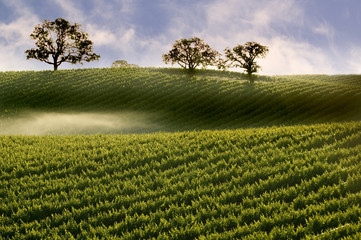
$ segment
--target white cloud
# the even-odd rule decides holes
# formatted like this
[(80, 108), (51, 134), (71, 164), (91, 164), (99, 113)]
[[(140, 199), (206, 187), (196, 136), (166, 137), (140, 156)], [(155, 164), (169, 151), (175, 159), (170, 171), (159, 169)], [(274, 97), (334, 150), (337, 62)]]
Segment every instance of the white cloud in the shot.
[[(207, 27), (202, 33), (202, 37), (218, 50), (222, 52), (225, 47), (231, 47), (249, 41), (256, 41), (268, 46), (270, 50), (269, 55), (264, 59), (259, 59), (258, 62), (262, 67), (261, 74), (301, 74), (324, 73), (333, 73), (335, 72), (328, 54), (321, 49), (303, 40), (297, 38), (297, 29), (301, 29), (305, 27), (305, 14), (303, 9), (296, 0), (276, 0), (272, 1), (262, 0), (258, 1), (234, 0), (226, 0), (217, 2), (208, 5), (205, 11), (207, 12)], [(313, 29), (321, 34), (326, 34), (331, 39), (333, 33), (331, 28), (325, 24)]]
[(352, 46), (348, 55), (349, 57), (348, 59), (343, 62), (346, 62), (350, 72), (356, 73), (360, 74), (361, 72), (361, 60), (360, 62), (361, 56), (361, 47), (359, 46)]
[[(128, 14), (132, 14), (134, 9), (133, 8), (134, 2), (131, 0), (111, 0), (106, 2), (102, 1), (92, 0), (88, 1), (89, 6), (94, 5), (92, 8), (87, 8), (88, 13), (79, 3), (70, 0), (56, 0), (57, 3), (62, 9), (65, 14), (65, 18), (73, 22), (77, 22), (83, 24), (83, 30), (89, 34), (89, 38), (94, 42), (95, 51), (102, 56), (101, 62), (106, 62), (108, 65), (109, 60), (98, 51), (100, 48), (114, 51), (119, 51), (119, 55), (123, 56), (131, 53), (135, 54), (135, 46), (137, 42), (135, 29), (124, 21), (124, 19)], [(100, 24), (101, 20), (106, 24)]]
[[(338, 73), (342, 71), (361, 72), (361, 64), (359, 64), (360, 48), (354, 47), (348, 53), (347, 46), (343, 46), (342, 54), (339, 46), (333, 44), (336, 33), (335, 27), (326, 21), (308, 21), (304, 7), (300, 1), (294, 0), (259, 0), (255, 1), (243, 0), (229, 0), (195, 1), (190, 4), (183, 4), (178, 1), (166, 0), (160, 2), (158, 6), (171, 14), (166, 25), (167, 29), (157, 35), (145, 35), (138, 31), (139, 20), (136, 15), (138, 5), (132, 0), (115, 0), (103, 1), (91, 0), (82, 3), (88, 6), (82, 6), (80, 1), (64, 0), (55, 0), (55, 7), (59, 8), (64, 13), (64, 17), (72, 23), (77, 22), (83, 24), (84, 31), (89, 33), (91, 39), (94, 43), (94, 51), (102, 56), (99, 62), (87, 64), (84, 66), (108, 66), (110, 62), (116, 60), (111, 58), (124, 59), (131, 63), (138, 64), (142, 66), (165, 66), (160, 56), (170, 49), (176, 39), (197, 36), (203, 39), (213, 48), (223, 53), (224, 48), (230, 47), (250, 41), (256, 41), (270, 47), (269, 55), (264, 59), (258, 60), (263, 69), (260, 74)], [(0, 70), (44, 69), (52, 66), (32, 60), (25, 60), (25, 50), (35, 46), (29, 36), (35, 25), (41, 23), (37, 15), (28, 9), (26, 0), (3, 1), (18, 17), (9, 23), (0, 23)], [(329, 44), (319, 44), (327, 38)], [(311, 42), (310, 38), (318, 40), (315, 44)], [(138, 19), (133, 24), (132, 19)], [(70, 67), (82, 67), (79, 65)]]
[(0, 31), (1, 33), (0, 38), (0, 42), (11, 45), (15, 47), (28, 44), (31, 42), (29, 37), (35, 26), (39, 24), (39, 20), (37, 16), (33, 14), (29, 9), (24, 6), (19, 6), (23, 1), (15, 1), (17, 0), (8, 2), (8, 6), (12, 8), (19, 16), (17, 19), (7, 24), (0, 22)]
[(17, 14), (19, 16), (25, 15), (29, 15), (30, 13), (29, 7), (28, 9), (26, 5), (26, 0), (24, 3), (24, 0), (15, 0), (9, 1), (3, 0), (2, 3), (12, 9), (16, 15)]
[(36, 17), (32, 16), (23, 16), (12, 22), (8, 24), (1, 23), (0, 26), (1, 37), (0, 35), (1, 42), (5, 42), (3, 43), (11, 45), (14, 47), (16, 47), (29, 44), (30, 40), (30, 33), (34, 30), (34, 26), (38, 23), (38, 19)]
[(120, 40), (121, 43), (127, 42), (131, 42), (134, 38), (135, 34), (135, 30), (133, 29), (128, 29), (125, 31), (124, 32), (121, 37), (122, 38), (118, 39), (118, 41)]
[(334, 28), (327, 23), (328, 22), (323, 21), (316, 26), (312, 28), (312, 31), (317, 34), (324, 36), (328, 41), (329, 45), (335, 53), (334, 39), (335, 33), (335, 32)]
[(89, 32), (89, 37), (94, 43), (95, 47), (99, 47), (101, 46), (109, 48), (115, 50), (120, 51), (123, 53), (129, 53), (135, 51), (136, 47), (140, 42), (136, 37), (135, 30), (132, 28), (124, 29), (126, 28), (112, 29), (112, 30), (105, 27), (102, 27), (95, 24), (87, 24), (85, 29), (88, 34)]
[(55, 0), (56, 3), (62, 8), (64, 13), (66, 13), (64, 18), (71, 22), (84, 22), (86, 18), (86, 17), (83, 12), (83, 11), (78, 8), (77, 7), (74, 2), (75, 1), (69, 0)]
[(87, 24), (86, 27), (86, 32), (89, 33), (90, 37), (91, 40), (97, 44), (95, 45), (101, 46), (106, 45), (110, 45), (114, 44), (117, 40), (117, 36), (111, 31), (105, 28), (102, 28), (94, 24)]
[(266, 43), (270, 49), (269, 55), (264, 59), (258, 61), (262, 67), (262, 74), (303, 74), (336, 73), (335, 69), (332, 66), (332, 62), (328, 56), (321, 50), (317, 48), (306, 42), (298, 42), (293, 39), (290, 39), (278, 37), (273, 37), (270, 41)]
[(223, 0), (225, 1), (220, 1), (207, 5), (205, 10), (208, 24), (208, 28), (215, 29), (218, 31), (234, 33), (233, 31), (237, 30), (241, 32), (252, 30), (258, 32), (270, 32), (276, 27), (282, 26), (290, 24), (299, 25), (303, 23), (303, 11), (302, 9), (295, 0), (276, 0), (272, 1), (262, 0), (257, 1), (239, 0)]
[[(223, 51), (225, 47), (231, 47), (249, 41), (265, 42), (280, 34), (280, 29), (286, 31), (289, 26), (298, 27), (303, 25), (304, 14), (302, 9), (295, 0), (276, 0), (272, 1), (262, 0), (257, 1), (237, 0), (225, 0), (211, 3), (204, 6), (205, 18), (197, 20), (203, 22), (204, 28), (199, 34), (204, 40), (210, 43), (210, 45), (220, 51)], [(179, 26), (176, 26), (176, 30), (183, 28)], [(185, 25), (189, 23), (183, 21)], [(181, 25), (182, 21), (177, 22)]]
[(323, 22), (318, 25), (318, 26), (312, 28), (313, 32), (318, 34), (323, 35), (328, 38), (333, 38), (334, 36), (334, 30), (327, 22)]
[[(319, 68), (320, 64), (327, 60), (322, 53), (308, 44), (293, 42), (295, 40), (277, 37), (278, 33), (276, 28), (284, 28), (292, 25), (301, 26), (303, 23), (303, 9), (293, 0), (280, 0), (270, 1), (264, 0), (253, 2), (242, 0), (227, 0), (223, 1), (217, 1), (210, 4), (199, 4), (191, 10), (181, 7), (175, 3), (167, 1), (167, 9), (172, 12), (168, 30), (161, 35), (150, 39), (143, 39), (135, 38), (137, 44), (141, 43), (145, 50), (142, 54), (141, 62), (146, 65), (151, 66), (162, 66), (161, 55), (169, 50), (174, 41), (180, 38), (198, 36), (205, 40), (212, 47), (221, 52), (227, 47), (231, 47), (249, 41), (257, 41), (261, 43), (266, 44), (271, 48), (271, 52), (265, 61), (261, 60), (263, 68), (263, 73), (275, 74), (296, 72), (305, 73), (308, 71), (315, 72), (326, 68)], [(317, 52), (318, 56), (314, 58), (307, 56), (303, 56), (305, 49), (311, 53)], [(133, 54), (140, 56), (139, 51)]]
[[(270, 29), (272, 30), (273, 26), (271, 25), (282, 26), (287, 26), (290, 24), (295, 25), (299, 25), (303, 23), (303, 10), (298, 5), (296, 1), (292, 0), (275, 0), (273, 1), (265, 1), (257, 2), (260, 3), (253, 11), (251, 23), (256, 29), (264, 31)], [(252, 1), (247, 3), (253, 3)]]
[[(25, 50), (35, 47), (33, 40), (30, 39), (30, 35), (34, 29), (35, 26), (41, 22), (37, 15), (33, 13), (27, 5), (26, 1), (20, 0), (7, 1), (6, 4), (19, 17), (10, 23), (0, 23), (0, 71), (23, 70), (31, 70), (52, 69), (51, 65), (45, 64), (35, 60), (26, 60)], [(138, 44), (134, 41), (135, 31), (133, 28), (127, 28), (120, 26), (116, 29), (112, 29), (111, 26), (105, 26), (94, 23), (94, 20), (89, 15), (85, 15), (82, 9), (78, 6), (76, 2), (69, 0), (55, 0), (57, 6), (61, 8), (64, 13), (64, 17), (71, 22), (88, 23), (82, 28), (90, 34), (90, 38), (94, 43), (95, 48), (103, 47), (113, 49), (122, 52), (135, 53), (135, 45)], [(122, 12), (126, 13), (130, 13), (132, 9), (132, 1), (126, 0), (113, 0), (121, 3)], [(100, 8), (98, 14), (103, 13), (102, 17), (117, 12), (113, 9), (107, 8), (105, 3), (95, 5)], [(61, 68), (74, 68), (74, 65), (63, 64)], [(99, 66), (98, 62), (86, 66), (94, 65)], [(107, 64), (110, 60), (104, 59)], [(94, 1), (95, 4), (100, 1)], [(101, 53), (96, 50), (97, 54)]]
[(24, 51), (33, 47), (34, 47), (34, 42), (30, 39), (30, 35), (33, 31), (35, 26), (39, 24), (39, 20), (37, 16), (31, 13), (31, 11), (24, 5), (17, 5), (22, 3), (22, 1), (14, 1), (7, 6), (11, 7), (18, 15), (19, 13), (20, 17), (13, 21), (9, 23), (0, 23), (0, 33), (1, 31), (0, 40), (0, 70), (4, 71), (9, 70), (30, 69), (34, 69), (35, 64), (31, 61), (27, 61)]

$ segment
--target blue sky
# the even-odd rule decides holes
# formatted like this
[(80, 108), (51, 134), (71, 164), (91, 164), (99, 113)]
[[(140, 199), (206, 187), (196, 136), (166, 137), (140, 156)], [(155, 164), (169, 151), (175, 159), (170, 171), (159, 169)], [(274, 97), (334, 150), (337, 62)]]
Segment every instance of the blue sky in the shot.
[(262, 69), (261, 74), (313, 74), (317, 73), (336, 74), (361, 73), (361, 0), (205, 0), (60, 0), (0, 0), (0, 71), (37, 70), (51, 70), (53, 66), (34, 60), (26, 60), (24, 51), (35, 46), (29, 36), (36, 25), (46, 19), (53, 20), (59, 17), (65, 18), (72, 23), (76, 22), (82, 24), (82, 29), (87, 32), (94, 43), (94, 51), (101, 56), (100, 61), (75, 65), (63, 64), (58, 69), (76, 68), (109, 67), (113, 61), (122, 59), (141, 66), (167, 66), (162, 61), (161, 55), (169, 51), (174, 41), (181, 38), (200, 37), (213, 48), (222, 53), (225, 48), (251, 41), (256, 41), (270, 47), (270, 52), (266, 58), (259, 60)]

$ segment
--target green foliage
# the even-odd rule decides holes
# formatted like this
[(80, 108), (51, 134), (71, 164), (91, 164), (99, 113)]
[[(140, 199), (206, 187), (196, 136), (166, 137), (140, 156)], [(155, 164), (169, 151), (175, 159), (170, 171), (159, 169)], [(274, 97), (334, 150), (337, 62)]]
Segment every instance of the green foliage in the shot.
[[(27, 59), (36, 59), (38, 60), (54, 66), (54, 71), (57, 70), (58, 66), (64, 62), (67, 62), (73, 64), (80, 63), (84, 61), (88, 62), (97, 60), (101, 57), (93, 52), (93, 42), (88, 39), (88, 34), (80, 30), (80, 25), (76, 23), (72, 26), (66, 19), (59, 18), (54, 21), (45, 20), (43, 23), (36, 26), (34, 32), (30, 35), (31, 39), (35, 40), (37, 48), (35, 49), (26, 50)], [(52, 61), (48, 59), (51, 57)]]
[(49, 136), (40, 137), (0, 136), (0, 238), (7, 239), (305, 239), (356, 239), (360, 237), (361, 221), (361, 122), (264, 128), (240, 130), (206, 131), (129, 135)]
[(204, 43), (204, 41), (197, 37), (193, 37), (195, 38), (177, 40), (173, 45), (172, 49), (167, 54), (163, 54), (162, 58), (166, 64), (170, 63), (172, 64), (177, 63), (183, 68), (188, 70), (193, 71), (199, 66), (203, 66), (204, 68), (210, 65), (217, 65), (217, 58), (220, 54), (216, 51), (211, 48), (208, 44)]
[(0, 117), (9, 118), (25, 110), (34, 111), (73, 112), (81, 111), (108, 112), (136, 111), (150, 113), (154, 113), (154, 123), (159, 127), (155, 129), (151, 128), (144, 131), (175, 131), (209, 129), (233, 129), (241, 127), (252, 127), (349, 121), (354, 120), (361, 120), (361, 75), (328, 76), (324, 75), (296, 76), (280, 76), (270, 77), (260, 76), (256, 84), (249, 84), (245, 75), (237, 72), (206, 70), (197, 70), (192, 78), (181, 69), (161, 68), (105, 68), (103, 69), (88, 69), (33, 72), (0, 72)]
[(117, 67), (139, 67), (138, 65), (134, 64), (130, 64), (125, 60), (117, 60), (113, 62), (111, 66), (112, 68)]
[(260, 44), (256, 42), (247, 42), (242, 45), (238, 45), (232, 49), (226, 48), (225, 51), (226, 61), (230, 62), (230, 66), (241, 67), (239, 68), (244, 68), (250, 79), (252, 84), (254, 80), (252, 74), (257, 72), (260, 68), (255, 59), (260, 57), (264, 57), (269, 53), (269, 48)]

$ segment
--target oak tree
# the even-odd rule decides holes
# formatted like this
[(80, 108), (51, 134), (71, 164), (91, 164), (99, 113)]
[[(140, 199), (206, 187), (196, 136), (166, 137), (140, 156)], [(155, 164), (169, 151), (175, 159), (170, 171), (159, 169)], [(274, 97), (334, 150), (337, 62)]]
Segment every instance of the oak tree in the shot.
[(113, 62), (111, 66), (111, 68), (138, 68), (139, 66), (135, 64), (130, 64), (125, 60), (117, 60)]
[(259, 57), (265, 57), (269, 51), (269, 48), (260, 44), (256, 42), (247, 42), (242, 45), (238, 45), (232, 49), (226, 48), (225, 51), (226, 61), (230, 62), (230, 66), (244, 68), (246, 72), (249, 77), (251, 83), (255, 82), (252, 74), (258, 71), (261, 67), (256, 63), (255, 59)]
[(192, 71), (199, 66), (205, 67), (211, 65), (217, 65), (217, 58), (220, 54), (216, 51), (211, 48), (208, 44), (204, 43), (204, 41), (197, 37), (187, 39), (182, 39), (178, 40), (174, 43), (172, 48), (167, 54), (163, 54), (162, 58), (167, 65), (169, 62), (173, 65), (175, 63), (179, 64), (183, 68)]
[(84, 32), (79, 28), (82, 26), (76, 23), (72, 25), (66, 20), (62, 18), (59, 18), (54, 21), (45, 20), (43, 23), (36, 26), (32, 34), (30, 35), (31, 39), (36, 40), (35, 44), (37, 48), (33, 48), (24, 52), (27, 54), (27, 59), (36, 59), (38, 60), (54, 66), (54, 71), (58, 70), (58, 66), (64, 62), (67, 62), (72, 64), (81, 63), (84, 61), (89, 62), (95, 60), (97, 60), (101, 57), (93, 52), (93, 42), (88, 39), (88, 34)]

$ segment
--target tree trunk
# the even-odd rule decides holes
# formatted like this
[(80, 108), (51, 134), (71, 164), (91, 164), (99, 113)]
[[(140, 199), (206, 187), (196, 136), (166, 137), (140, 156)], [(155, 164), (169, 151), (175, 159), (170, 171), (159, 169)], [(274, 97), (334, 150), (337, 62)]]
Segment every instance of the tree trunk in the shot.
[(251, 73), (246, 74), (248, 75), (248, 78), (251, 84), (254, 84), (254, 75)]
[(59, 65), (58, 64), (58, 56), (56, 53), (54, 56), (53, 54), (53, 59), (54, 71), (57, 71)]

